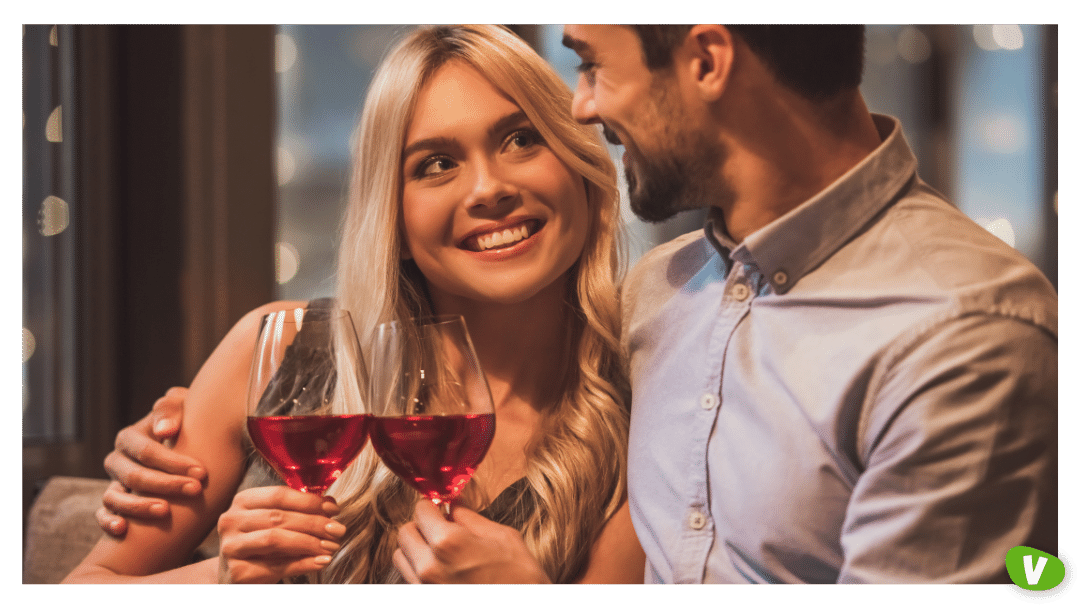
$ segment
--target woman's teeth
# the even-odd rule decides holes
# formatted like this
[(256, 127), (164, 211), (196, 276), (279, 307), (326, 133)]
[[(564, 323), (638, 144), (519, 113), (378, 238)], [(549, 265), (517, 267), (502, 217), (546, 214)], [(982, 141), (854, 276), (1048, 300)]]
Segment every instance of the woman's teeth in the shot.
[(486, 235), (482, 235), (477, 238), (477, 243), (480, 251), (511, 245), (528, 237), (529, 233), (526, 225), (521, 226), (504, 230)]

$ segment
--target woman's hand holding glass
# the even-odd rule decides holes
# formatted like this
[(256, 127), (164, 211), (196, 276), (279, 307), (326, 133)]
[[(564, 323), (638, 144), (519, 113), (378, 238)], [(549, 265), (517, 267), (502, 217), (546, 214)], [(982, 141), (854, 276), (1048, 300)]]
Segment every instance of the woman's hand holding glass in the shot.
[(416, 507), (413, 520), (400, 528), (398, 534), (398, 547), (393, 556), (393, 564), (409, 583), (476, 583), (525, 584), (550, 583), (549, 579), (527, 547), (520, 532), (513, 528), (498, 524), (467, 508), (455, 505), (451, 508), (451, 519), (447, 520), (435, 505), (426, 500), (421, 500)]
[(288, 577), (299, 576), (319, 571), (329, 563), (345, 532), (345, 526), (331, 518), (340, 512), (334, 499), (281, 486), (248, 489), (237, 494), (230, 508), (219, 517), (218, 530), (220, 538), (219, 581), (229, 583), (273, 583)]

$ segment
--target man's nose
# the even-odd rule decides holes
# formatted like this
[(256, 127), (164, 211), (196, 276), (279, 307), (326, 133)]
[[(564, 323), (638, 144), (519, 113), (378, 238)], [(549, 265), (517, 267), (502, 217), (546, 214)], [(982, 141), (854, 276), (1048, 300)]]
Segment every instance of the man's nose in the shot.
[(592, 89), (586, 80), (584, 75), (580, 75), (578, 81), (575, 91), (572, 103), (572, 114), (575, 120), (583, 124), (596, 124), (600, 122), (600, 118), (597, 114)]

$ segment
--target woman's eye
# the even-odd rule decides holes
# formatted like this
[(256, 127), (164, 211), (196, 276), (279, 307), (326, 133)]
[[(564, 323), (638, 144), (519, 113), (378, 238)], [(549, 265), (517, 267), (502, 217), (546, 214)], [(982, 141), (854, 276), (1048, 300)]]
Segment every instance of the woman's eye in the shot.
[(507, 149), (512, 150), (522, 149), (542, 142), (542, 139), (538, 133), (532, 130), (524, 129), (512, 133), (507, 139)]
[(433, 177), (451, 169), (455, 166), (452, 160), (446, 157), (434, 157), (425, 160), (418, 166), (415, 173), (417, 177)]

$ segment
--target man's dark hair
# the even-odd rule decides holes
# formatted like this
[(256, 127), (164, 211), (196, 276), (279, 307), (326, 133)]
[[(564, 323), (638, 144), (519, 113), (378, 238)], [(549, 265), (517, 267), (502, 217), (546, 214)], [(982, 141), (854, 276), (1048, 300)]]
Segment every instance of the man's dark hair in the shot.
[[(861, 25), (727, 25), (730, 31), (744, 41), (772, 72), (782, 84), (809, 99), (825, 99), (845, 90), (856, 87), (861, 83), (865, 42), (865, 27)], [(653, 71), (671, 67), (674, 49), (684, 41), (693, 25), (632, 25), (641, 41), (647, 67)]]

